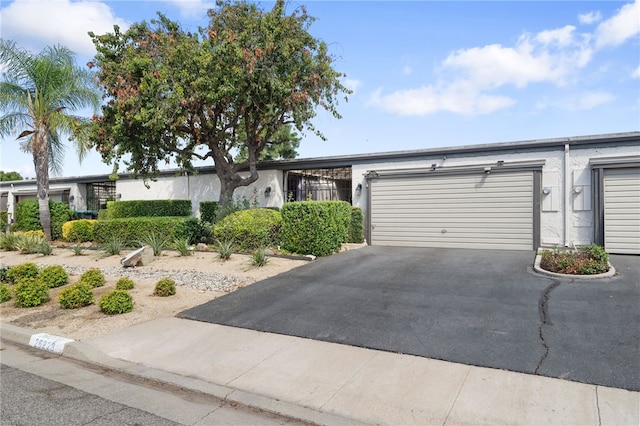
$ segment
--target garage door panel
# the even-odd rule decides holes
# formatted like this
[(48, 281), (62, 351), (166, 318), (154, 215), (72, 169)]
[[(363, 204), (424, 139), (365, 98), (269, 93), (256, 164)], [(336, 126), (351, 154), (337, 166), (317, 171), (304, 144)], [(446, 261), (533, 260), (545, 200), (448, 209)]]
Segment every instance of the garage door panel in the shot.
[(516, 173), (425, 177), (401, 177), (371, 181), (371, 244), (412, 246), (416, 247), (489, 248), (529, 250), (533, 248), (533, 172)]
[(604, 173), (604, 231), (605, 249), (610, 253), (633, 254), (640, 254), (640, 168), (625, 168), (623, 169), (607, 169)]

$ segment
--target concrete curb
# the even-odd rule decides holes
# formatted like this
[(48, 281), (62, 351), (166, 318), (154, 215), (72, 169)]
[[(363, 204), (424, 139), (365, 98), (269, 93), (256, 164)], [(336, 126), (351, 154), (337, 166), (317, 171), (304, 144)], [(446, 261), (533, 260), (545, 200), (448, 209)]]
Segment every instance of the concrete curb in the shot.
[[(276, 399), (201, 380), (197, 378), (184, 376), (152, 368), (111, 357), (83, 342), (73, 341), (64, 346), (63, 352), (59, 354), (42, 350), (42, 352), (49, 353), (78, 361), (146, 380), (169, 385), (193, 392), (204, 394), (226, 402), (231, 402), (290, 418), (314, 424), (364, 425), (365, 424), (353, 419)], [(39, 333), (30, 329), (0, 322), (0, 338), (18, 345), (31, 347), (30, 342), (32, 336)]]
[(538, 273), (554, 277), (561, 278), (565, 278), (583, 280), (590, 280), (606, 278), (610, 278), (616, 275), (616, 271), (612, 264), (608, 261), (609, 269), (606, 273), (590, 275), (577, 275), (556, 273), (542, 269), (540, 265), (541, 261), (541, 254), (537, 254), (535, 259), (534, 266), (534, 270)]

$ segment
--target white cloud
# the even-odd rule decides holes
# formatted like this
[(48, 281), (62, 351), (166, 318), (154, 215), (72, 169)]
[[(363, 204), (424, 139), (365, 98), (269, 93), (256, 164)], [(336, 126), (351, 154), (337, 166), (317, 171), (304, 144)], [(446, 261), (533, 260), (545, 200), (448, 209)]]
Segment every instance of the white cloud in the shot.
[(578, 16), (579, 22), (582, 24), (588, 25), (601, 21), (602, 17), (600, 12), (598, 11), (587, 12), (589, 13), (579, 14)]
[(414, 72), (413, 71), (412, 67), (408, 66), (404, 66), (406, 67), (403, 67), (402, 72), (405, 75), (410, 75)]
[(632, 72), (631, 77), (634, 78), (640, 78), (640, 65), (635, 69), (636, 70)]
[(640, 34), (640, 0), (637, 0), (633, 3), (627, 4), (620, 8), (616, 15), (600, 23), (595, 31), (596, 47), (599, 48), (610, 46), (616, 46), (637, 35)]
[(343, 81), (343, 85), (347, 88), (353, 91), (353, 94), (355, 94), (357, 90), (362, 84), (360, 80), (347, 78)]
[(215, 2), (211, 1), (201, 0), (169, 0), (169, 3), (173, 4), (180, 12), (182, 16), (189, 17), (206, 17), (207, 10), (210, 9), (215, 8)]
[(487, 114), (513, 105), (515, 101), (507, 97), (480, 93), (465, 81), (461, 81), (456, 84), (445, 87), (424, 86), (416, 89), (397, 91), (387, 95), (382, 95), (382, 88), (376, 90), (369, 99), (368, 105), (379, 107), (388, 112), (396, 115), (411, 116), (421, 116), (443, 111), (466, 115)]
[(79, 54), (92, 56), (95, 52), (94, 46), (87, 32), (92, 31), (99, 34), (113, 31), (113, 25), (119, 25), (123, 30), (129, 27), (127, 22), (115, 16), (109, 6), (104, 3), (96, 1), (88, 1), (72, 2), (68, 0), (15, 0), (7, 6), (1, 9), (2, 21), (2, 37), (16, 41), (19, 46), (35, 51), (39, 51), (47, 45), (62, 44)]
[(589, 110), (608, 103), (614, 102), (616, 98), (613, 94), (606, 92), (592, 92), (590, 93), (586, 93), (576, 98), (566, 101), (560, 106), (568, 110), (574, 111)]

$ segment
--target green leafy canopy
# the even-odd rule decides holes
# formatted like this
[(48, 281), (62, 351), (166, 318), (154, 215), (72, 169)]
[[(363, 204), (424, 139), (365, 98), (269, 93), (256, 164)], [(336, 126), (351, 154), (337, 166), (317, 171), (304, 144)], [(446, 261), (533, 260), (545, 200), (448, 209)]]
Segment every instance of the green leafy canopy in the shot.
[(221, 184), (221, 204), (231, 201), (235, 189), (258, 180), (257, 163), (264, 151), (276, 145), (290, 143), (295, 152), (296, 137), (283, 137), (283, 132), (308, 130), (324, 138), (311, 122), (319, 106), (340, 119), (337, 107), (339, 97), (351, 93), (339, 80), (345, 76), (332, 68), (334, 58), (329, 55), (326, 44), (312, 37), (307, 30), (313, 21), (303, 6), (286, 15), (284, 0), (278, 0), (271, 11), (265, 12), (252, 3), (217, 0), (215, 9), (209, 11), (210, 24), (195, 34), (183, 31), (178, 24), (158, 13), (158, 19), (134, 24), (124, 33), (116, 26), (113, 33), (98, 35), (90, 33), (97, 50), (95, 60), (88, 65), (97, 67), (97, 75), (107, 103), (94, 123), (93, 137), (105, 161), (114, 164), (116, 171), (121, 161), (132, 173), (152, 178), (158, 173), (158, 162), (174, 160), (180, 167), (191, 169), (193, 159), (213, 159)]

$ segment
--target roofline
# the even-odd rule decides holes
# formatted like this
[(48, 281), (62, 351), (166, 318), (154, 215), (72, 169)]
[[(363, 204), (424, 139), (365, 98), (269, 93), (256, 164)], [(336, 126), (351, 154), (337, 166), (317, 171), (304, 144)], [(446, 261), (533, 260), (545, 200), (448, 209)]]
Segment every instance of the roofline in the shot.
[[(258, 164), (258, 170), (276, 169), (281, 170), (292, 170), (311, 167), (317, 168), (349, 166), (353, 164), (398, 159), (481, 153), (497, 151), (528, 149), (544, 149), (553, 148), (564, 149), (565, 145), (580, 147), (594, 145), (614, 143), (640, 143), (640, 131), (581, 136), (494, 143), (422, 149), (416, 150), (395, 151), (324, 157), (316, 157), (263, 161)], [(73, 182), (74, 183), (88, 183), (105, 182), (111, 180), (108, 174), (96, 175), (61, 177), (50, 178), (50, 184)], [(8, 181), (0, 183), (0, 189), (9, 185), (24, 185), (35, 184), (35, 179), (30, 180)], [(158, 172), (158, 177), (165, 177), (186, 172), (180, 169), (169, 169)], [(215, 166), (202, 166), (195, 169), (197, 173), (215, 173)], [(133, 179), (133, 174), (125, 174), (118, 177), (122, 179)]]

